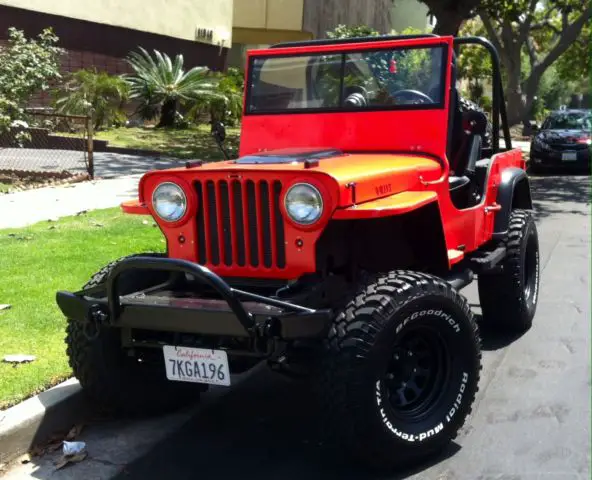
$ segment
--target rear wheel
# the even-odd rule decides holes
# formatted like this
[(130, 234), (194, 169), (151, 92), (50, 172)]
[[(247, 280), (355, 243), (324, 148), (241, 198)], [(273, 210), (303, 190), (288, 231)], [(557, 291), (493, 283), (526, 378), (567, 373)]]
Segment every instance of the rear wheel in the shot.
[(455, 437), (470, 412), (478, 388), (481, 355), (478, 329), (466, 300), (441, 279), (428, 275), (404, 271), (395, 271), (367, 283), (335, 319), (329, 333), (324, 354), (322, 376), (319, 386), (325, 406), (325, 415), (331, 436), (362, 462), (378, 468), (392, 468), (416, 461), (443, 448)]
[[(85, 332), (83, 323), (69, 319), (67, 325), (67, 335), (66, 339), (69, 362), (75, 376), (79, 380), (84, 392), (92, 402), (105, 409), (127, 415), (141, 415), (167, 412), (198, 400), (200, 392), (205, 390), (205, 386), (169, 381), (167, 380), (163, 361), (157, 356), (156, 361), (148, 361), (140, 356), (130, 356), (122, 346), (120, 329), (101, 327), (96, 333), (96, 338), (89, 338)], [(123, 258), (107, 265), (93, 276), (82, 289), (103, 286), (112, 270)], [(141, 256), (161, 256), (158, 254), (144, 254)], [(125, 282), (132, 277), (122, 277)]]
[(520, 209), (511, 211), (508, 232), (504, 242), (507, 250), (506, 257), (502, 263), (500, 272), (479, 275), (478, 282), (478, 288), (484, 323), (493, 328), (517, 332), (523, 332), (529, 329), (532, 325), (538, 301), (540, 274), (540, 260), (537, 228), (531, 213)]

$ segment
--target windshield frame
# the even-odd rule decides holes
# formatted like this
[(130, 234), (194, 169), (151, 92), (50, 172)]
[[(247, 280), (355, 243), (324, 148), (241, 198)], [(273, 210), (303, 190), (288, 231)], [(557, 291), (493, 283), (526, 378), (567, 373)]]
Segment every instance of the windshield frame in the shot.
[[(261, 54), (253, 53), (249, 55), (247, 77), (245, 84), (245, 99), (243, 111), (243, 115), (248, 116), (275, 115), (307, 114), (354, 113), (360, 113), (378, 111), (436, 110), (443, 110), (446, 106), (446, 102), (449, 92), (446, 91), (449, 47), (447, 43), (432, 43), (419, 45), (389, 45), (373, 46), (369, 45), (364, 48), (347, 48), (336, 50), (318, 50), (292, 53), (270, 54)], [(413, 50), (415, 49), (441, 49), (440, 75), (439, 102), (427, 104), (374, 105), (361, 108), (343, 106), (343, 83), (346, 58), (349, 54), (382, 51)], [(255, 72), (254, 63), (256, 59), (299, 57), (323, 56), (324, 55), (341, 55), (339, 107), (322, 107), (296, 108), (258, 111), (250, 109), (253, 79)]]

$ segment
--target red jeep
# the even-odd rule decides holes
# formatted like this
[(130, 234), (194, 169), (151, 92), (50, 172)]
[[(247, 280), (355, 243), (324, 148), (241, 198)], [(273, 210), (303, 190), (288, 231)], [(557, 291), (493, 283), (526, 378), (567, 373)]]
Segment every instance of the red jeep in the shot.
[[(167, 254), (137, 254), (106, 265), (79, 292), (57, 292), (57, 303), (68, 320), (67, 338), (69, 361), (83, 388), (96, 401), (128, 413), (164, 411), (194, 400), (209, 385), (231, 385), (231, 374), (243, 372), (263, 361), (280, 372), (308, 375), (321, 395), (331, 432), (355, 456), (374, 466), (389, 467), (422, 457), (445, 446), (456, 435), (470, 411), (478, 386), (481, 364), (480, 338), (475, 318), (465, 298), (458, 291), (477, 277), (483, 320), (495, 327), (523, 331), (531, 326), (538, 299), (539, 255), (537, 231), (531, 212), (531, 192), (521, 151), (511, 147), (497, 53), (486, 39), (419, 35), (298, 42), (249, 52), (239, 158), (216, 163), (188, 162), (184, 168), (147, 172), (139, 183), (139, 200), (122, 204), (124, 212), (153, 216), (167, 241)], [(491, 125), (482, 110), (466, 108), (456, 89), (455, 49), (470, 42), (489, 50), (493, 66), (493, 104)], [(500, 116), (506, 148), (499, 147)], [(223, 126), (212, 129), (221, 141)]]

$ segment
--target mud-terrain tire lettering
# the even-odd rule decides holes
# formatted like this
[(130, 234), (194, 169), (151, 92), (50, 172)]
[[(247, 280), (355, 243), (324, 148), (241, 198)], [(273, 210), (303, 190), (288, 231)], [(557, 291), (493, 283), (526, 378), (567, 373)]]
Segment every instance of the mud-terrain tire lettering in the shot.
[[(400, 467), (417, 461), (447, 445), (457, 434), (470, 412), (478, 387), (481, 365), (481, 352), (478, 328), (467, 301), (445, 281), (432, 275), (408, 271), (399, 270), (368, 278), (334, 319), (326, 339), (315, 385), (321, 397), (323, 409), (322, 416), (330, 440), (342, 445), (354, 457), (378, 467)], [(412, 421), (395, 412), (385, 378), (386, 365), (393, 356), (394, 341), (416, 328), (434, 329), (451, 353), (447, 381), (441, 383), (441, 392), (434, 395), (433, 405), (423, 419)]]

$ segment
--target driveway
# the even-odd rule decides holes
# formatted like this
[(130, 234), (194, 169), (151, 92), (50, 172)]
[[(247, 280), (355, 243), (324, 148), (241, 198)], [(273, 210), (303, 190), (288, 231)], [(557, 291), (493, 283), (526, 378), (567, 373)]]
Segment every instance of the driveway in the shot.
[[(205, 395), (204, 404), (172, 416), (140, 422), (103, 421), (88, 427), (79, 438), (88, 442), (89, 458), (77, 465), (53, 473), (51, 456), (17, 468), (6, 474), (6, 480), (21, 478), (87, 478), (150, 479), (173, 478), (177, 480), (201, 478), (234, 479), (328, 480), (373, 479), (494, 480), (570, 480), (590, 478), (590, 202), (590, 177), (533, 177), (543, 267), (539, 304), (533, 328), (519, 339), (488, 333), (483, 338), (484, 364), (478, 397), (473, 414), (457, 439), (446, 452), (411, 471), (379, 477), (356, 466), (318, 442), (315, 435), (318, 420), (305, 387), (297, 382), (275, 376), (264, 370), (257, 371), (230, 389), (216, 389)], [(477, 314), (479, 310), (475, 284), (464, 290)]]
[[(60, 172), (64, 170), (73, 173), (86, 173), (85, 153), (81, 151), (49, 149), (0, 148), (0, 170), (7, 169)], [(95, 178), (112, 178), (143, 173), (149, 170), (176, 167), (184, 165), (186, 161), (164, 156), (141, 156), (107, 152), (94, 152)]]

